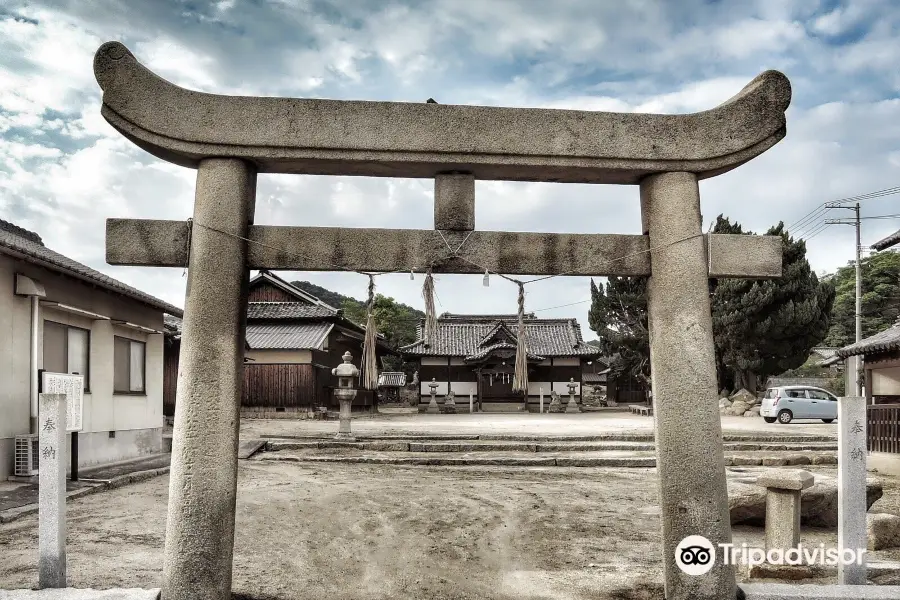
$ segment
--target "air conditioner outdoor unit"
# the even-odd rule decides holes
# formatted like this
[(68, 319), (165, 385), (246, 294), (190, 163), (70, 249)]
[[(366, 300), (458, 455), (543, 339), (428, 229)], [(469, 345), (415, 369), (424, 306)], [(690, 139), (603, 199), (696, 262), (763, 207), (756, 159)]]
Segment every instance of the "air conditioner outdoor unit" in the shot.
[(39, 460), (39, 438), (38, 434), (15, 435), (15, 476), (30, 477), (38, 474)]

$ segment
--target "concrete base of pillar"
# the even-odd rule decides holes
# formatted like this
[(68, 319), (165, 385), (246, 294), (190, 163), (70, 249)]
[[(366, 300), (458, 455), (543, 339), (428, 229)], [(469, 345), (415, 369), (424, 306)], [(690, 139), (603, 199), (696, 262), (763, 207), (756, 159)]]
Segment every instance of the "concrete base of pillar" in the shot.
[(567, 413), (580, 413), (582, 412), (580, 407), (574, 399), (575, 398), (571, 398), (567, 404), (565, 411)]
[(334, 440), (338, 441), (355, 442), (356, 438), (350, 433), (343, 432), (339, 432), (334, 436)]

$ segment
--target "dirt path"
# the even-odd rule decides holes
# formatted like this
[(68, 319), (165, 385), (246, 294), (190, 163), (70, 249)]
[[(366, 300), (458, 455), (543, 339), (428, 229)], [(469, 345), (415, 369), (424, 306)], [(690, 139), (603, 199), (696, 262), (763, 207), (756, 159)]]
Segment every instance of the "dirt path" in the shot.
[[(233, 590), (253, 598), (368, 598), (621, 599), (662, 598), (655, 471), (647, 469), (510, 468), (494, 467), (443, 468), (360, 465), (315, 465), (241, 461)], [(68, 567), (70, 585), (81, 587), (151, 587), (160, 585), (168, 477), (161, 478), (76, 500), (69, 506)], [(36, 518), (29, 517), (0, 527), (0, 588), (31, 587), (36, 581)], [(737, 528), (735, 541), (762, 544), (761, 529)], [(900, 506), (900, 490), (894, 480), (884, 506)], [(809, 532), (809, 539), (834, 544), (833, 532)]]

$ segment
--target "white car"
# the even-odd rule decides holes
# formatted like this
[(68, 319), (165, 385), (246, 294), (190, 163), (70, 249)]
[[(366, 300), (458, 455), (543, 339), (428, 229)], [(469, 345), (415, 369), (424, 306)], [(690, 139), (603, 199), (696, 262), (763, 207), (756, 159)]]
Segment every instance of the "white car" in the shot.
[(768, 424), (777, 421), (785, 425), (795, 419), (820, 419), (826, 423), (830, 423), (837, 419), (838, 407), (837, 396), (821, 388), (806, 386), (783, 386), (768, 388), (761, 404), (760, 414)]

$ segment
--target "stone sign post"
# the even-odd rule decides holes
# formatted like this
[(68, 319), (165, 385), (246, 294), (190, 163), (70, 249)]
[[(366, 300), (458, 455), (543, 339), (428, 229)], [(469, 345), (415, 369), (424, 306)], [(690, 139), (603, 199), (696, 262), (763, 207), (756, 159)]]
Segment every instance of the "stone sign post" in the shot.
[[(867, 439), (866, 424), (866, 399), (862, 397), (840, 397), (838, 402), (838, 548), (842, 555), (845, 549), (856, 551), (864, 550), (868, 547), (866, 514), (867, 510), (866, 485)], [(857, 564), (844, 565), (842, 560), (838, 567), (838, 583), (862, 585), (867, 584), (865, 553)]]
[[(666, 597), (670, 600), (730, 599), (737, 592), (732, 568), (718, 565), (702, 576), (686, 575), (675, 563), (676, 546), (688, 535), (701, 535), (714, 544), (731, 542), (708, 291), (708, 278), (781, 277), (781, 237), (702, 234), (698, 181), (726, 173), (764, 152), (784, 137), (791, 90), (785, 75), (766, 70), (720, 107), (692, 114), (670, 115), (412, 103), (225, 96), (189, 91), (169, 83), (143, 66), (123, 44), (109, 41), (96, 51), (93, 70), (103, 93), (101, 115), (125, 136), (160, 159), (199, 170), (192, 222), (124, 219), (107, 220), (107, 260), (110, 264), (187, 267), (189, 274), (174, 432), (163, 588), (163, 598), (229, 599), (234, 532), (238, 409), (249, 269), (376, 272), (501, 273), (510, 275), (649, 276), (648, 300)], [(434, 230), (415, 230), (253, 225), (256, 172), (425, 178), (435, 181)], [(475, 180), (536, 181), (640, 186), (643, 235), (530, 233), (475, 230)]]
[(66, 426), (67, 418), (66, 395), (43, 393), (39, 397), (39, 465), (38, 506), (39, 534), (39, 588), (66, 588)]
[(332, 369), (332, 374), (338, 378), (338, 386), (334, 391), (334, 395), (338, 398), (340, 407), (339, 420), (339, 430), (335, 437), (337, 440), (354, 441), (351, 431), (351, 424), (352, 402), (358, 392), (353, 386), (353, 380), (359, 376), (359, 369), (351, 363), (352, 355), (348, 350), (342, 357), (343, 363)]

